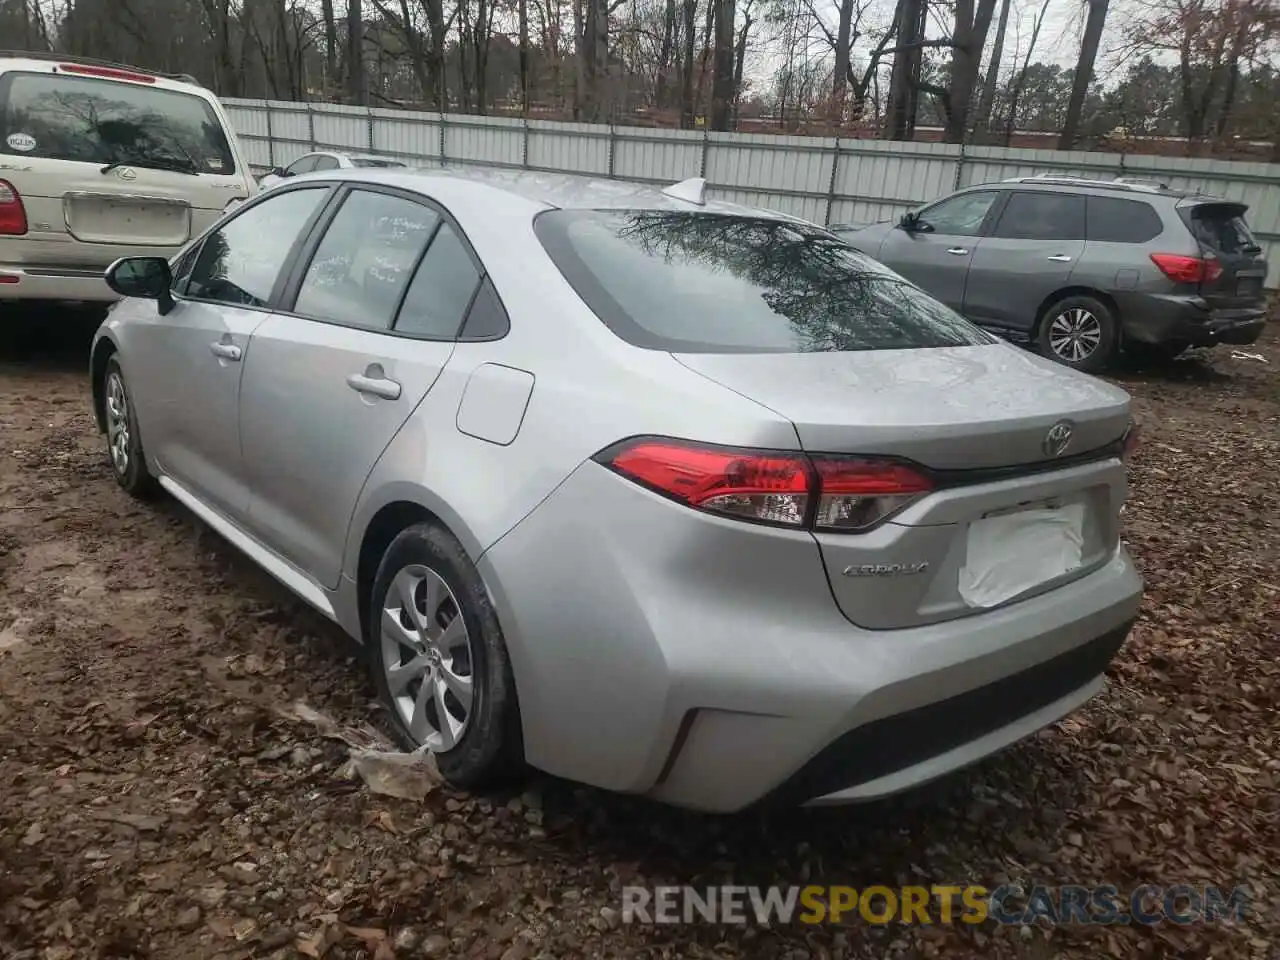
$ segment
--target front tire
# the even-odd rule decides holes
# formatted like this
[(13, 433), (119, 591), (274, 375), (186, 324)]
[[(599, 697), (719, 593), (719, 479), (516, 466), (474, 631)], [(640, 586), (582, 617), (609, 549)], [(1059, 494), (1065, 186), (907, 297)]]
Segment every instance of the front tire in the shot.
[(514, 679), (501, 630), (481, 577), (454, 536), (435, 524), (419, 523), (401, 532), (386, 550), (372, 589), (368, 630), (372, 679), (399, 741), (409, 750), (425, 746), (433, 755), (441, 774), (454, 785), (470, 789), (490, 787), (514, 778), (523, 770), (523, 748)]
[(109, 457), (113, 474), (119, 486), (132, 496), (139, 499), (151, 499), (159, 487), (147, 467), (135, 411), (118, 359), (114, 355), (108, 359), (104, 372), (103, 401)]
[(1095, 373), (1107, 367), (1115, 357), (1118, 341), (1118, 324), (1110, 308), (1093, 297), (1080, 295), (1065, 298), (1051, 305), (1045, 312), (1038, 326), (1037, 340), (1041, 351), (1044, 355), (1066, 366), (1086, 372)]

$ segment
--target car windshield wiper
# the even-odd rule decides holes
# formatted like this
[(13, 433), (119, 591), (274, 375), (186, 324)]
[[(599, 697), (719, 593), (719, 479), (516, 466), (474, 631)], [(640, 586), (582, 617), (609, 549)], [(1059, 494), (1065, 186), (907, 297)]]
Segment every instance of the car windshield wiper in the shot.
[(194, 165), (176, 159), (152, 158), (144, 159), (126, 159), (114, 161), (103, 166), (100, 170), (100, 174), (106, 174), (113, 170), (123, 166), (132, 166), (169, 171), (191, 175), (197, 175), (197, 171)]

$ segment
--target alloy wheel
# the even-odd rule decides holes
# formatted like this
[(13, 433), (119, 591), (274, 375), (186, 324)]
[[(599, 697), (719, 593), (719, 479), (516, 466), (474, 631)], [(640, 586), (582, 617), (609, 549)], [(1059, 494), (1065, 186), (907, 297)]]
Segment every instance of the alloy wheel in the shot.
[(130, 429), (128, 399), (123, 382), (119, 374), (113, 371), (108, 377), (106, 385), (106, 407), (109, 449), (113, 467), (118, 475), (123, 476), (127, 473), (130, 461)]
[(403, 567), (392, 580), (382, 607), (380, 637), (383, 671), (392, 702), (414, 741), (434, 752), (445, 752), (455, 747), (466, 732), (471, 719), (474, 697), (473, 646), (458, 601), (447, 583), (436, 572), (418, 563)]
[(1051, 323), (1048, 335), (1050, 348), (1061, 359), (1078, 364), (1093, 354), (1102, 341), (1102, 327), (1097, 317), (1090, 311), (1082, 307), (1072, 307), (1058, 314)]

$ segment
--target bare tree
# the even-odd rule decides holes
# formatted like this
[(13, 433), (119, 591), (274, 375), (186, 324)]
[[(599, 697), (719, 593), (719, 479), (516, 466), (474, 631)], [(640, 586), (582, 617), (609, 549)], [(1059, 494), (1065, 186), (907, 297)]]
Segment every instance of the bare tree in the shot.
[(1093, 79), (1094, 68), (1103, 30), (1108, 12), (1109, 0), (1086, 0), (1088, 12), (1082, 43), (1075, 70), (1072, 89), (1064, 124), (1058, 146), (1062, 150), (1068, 150), (1073, 147), (1077, 138), (1085, 99)]

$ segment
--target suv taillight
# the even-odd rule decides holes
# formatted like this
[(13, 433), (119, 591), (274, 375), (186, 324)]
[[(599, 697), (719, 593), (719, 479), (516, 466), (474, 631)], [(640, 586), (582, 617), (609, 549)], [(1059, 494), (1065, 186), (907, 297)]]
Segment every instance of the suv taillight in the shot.
[(1222, 265), (1215, 259), (1194, 257), (1176, 254), (1154, 253), (1149, 257), (1165, 275), (1177, 283), (1196, 284), (1203, 282), (1212, 283), (1222, 275)]
[(931, 480), (911, 466), (893, 460), (852, 456), (809, 456), (799, 453), (745, 450), (659, 438), (642, 438), (623, 442), (598, 454), (594, 459), (624, 477), (690, 507), (723, 516), (765, 524), (828, 531), (860, 532), (870, 529), (934, 488)]
[(28, 226), (25, 209), (21, 197), (17, 191), (8, 181), (0, 180), (0, 235), (23, 235), (27, 233)]

